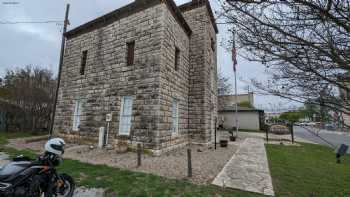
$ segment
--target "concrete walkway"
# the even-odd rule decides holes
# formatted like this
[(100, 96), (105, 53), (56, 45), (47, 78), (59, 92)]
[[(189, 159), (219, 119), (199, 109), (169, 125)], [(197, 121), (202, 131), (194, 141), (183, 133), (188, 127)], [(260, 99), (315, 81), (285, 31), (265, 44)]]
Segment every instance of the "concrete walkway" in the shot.
[(272, 184), (272, 181), (268, 165), (267, 157), (264, 145), (264, 140), (256, 138), (247, 138), (240, 146), (238, 151), (233, 156), (223, 169), (214, 180), (212, 184), (223, 187), (227, 187), (247, 191), (259, 193), (266, 195), (274, 196), (274, 192)]

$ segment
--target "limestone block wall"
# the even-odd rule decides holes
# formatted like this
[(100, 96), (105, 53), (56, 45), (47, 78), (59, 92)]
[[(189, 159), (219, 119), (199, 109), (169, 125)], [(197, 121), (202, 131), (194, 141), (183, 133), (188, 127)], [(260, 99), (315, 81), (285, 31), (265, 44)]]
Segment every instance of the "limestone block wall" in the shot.
[[(217, 116), (217, 66), (216, 35), (215, 31), (211, 23), (208, 11), (204, 3), (202, 6), (189, 10), (185, 10), (183, 14), (193, 32), (190, 42), (190, 80), (189, 103), (189, 131), (194, 142), (203, 143), (207, 143), (211, 141), (213, 132), (215, 127), (214, 123)], [(212, 41), (214, 45), (212, 50)]]
[(205, 19), (206, 23), (206, 38), (204, 39), (206, 51), (205, 58), (205, 64), (208, 65), (205, 72), (206, 80), (206, 94), (205, 98), (207, 99), (208, 104), (210, 107), (210, 111), (206, 109), (205, 113), (207, 129), (208, 130), (205, 134), (207, 140), (212, 141), (214, 140), (215, 121), (218, 117), (218, 85), (217, 80), (218, 82), (217, 71), (217, 38), (215, 30), (214, 30), (212, 22), (209, 15), (208, 10), (207, 10)]
[[(65, 51), (62, 72), (61, 85), (59, 89), (59, 94), (56, 114), (54, 132), (64, 134), (77, 134), (91, 138), (97, 138), (99, 127), (106, 126), (105, 117), (107, 113), (113, 113), (113, 120), (110, 126), (110, 138), (125, 138), (132, 141), (141, 141), (151, 148), (155, 145), (154, 138), (157, 134), (159, 116), (160, 102), (160, 62), (163, 28), (162, 18), (166, 8), (160, 4), (147, 9), (114, 22), (84, 33), (68, 38)], [(133, 114), (131, 132), (131, 136), (118, 136), (120, 108), (122, 96), (133, 96)], [(72, 131), (73, 123), (74, 106), (76, 99), (81, 99), (83, 103), (82, 108), (81, 123), (81, 127), (79, 132)], [(126, 43), (130, 41), (135, 41), (135, 64), (127, 67), (126, 60)], [(80, 75), (81, 54), (83, 50), (88, 50), (87, 57), (87, 63), (84, 75)]]
[[(160, 143), (158, 148), (167, 148), (176, 144), (188, 143), (188, 104), (189, 96), (188, 98), (189, 88), (189, 46), (190, 38), (175, 19), (170, 11), (166, 11), (163, 16), (164, 28), (161, 50), (162, 54), (160, 72), (160, 104), (159, 135), (156, 141)], [(172, 123), (172, 105), (173, 99), (176, 99), (178, 103), (178, 133), (173, 135), (171, 131)], [(176, 47), (179, 51), (179, 60), (177, 68), (175, 68), (175, 53)]]

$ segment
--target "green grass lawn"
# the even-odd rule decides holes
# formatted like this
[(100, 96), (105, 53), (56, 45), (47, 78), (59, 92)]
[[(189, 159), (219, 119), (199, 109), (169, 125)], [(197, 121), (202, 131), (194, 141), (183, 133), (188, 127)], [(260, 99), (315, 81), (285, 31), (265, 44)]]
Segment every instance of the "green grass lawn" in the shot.
[(296, 147), (272, 145), (266, 145), (269, 162), (269, 166), (272, 174), (274, 188), (277, 196), (286, 197), (308, 197), (312, 196), (317, 197), (345, 197), (350, 196), (350, 157), (349, 155), (342, 157), (342, 164), (336, 164), (335, 154), (333, 150), (325, 146), (306, 144), (302, 144), (302, 147)]
[[(266, 145), (270, 168), (272, 175), (276, 196), (283, 197), (323, 197), (330, 196), (335, 197), (350, 196), (350, 156), (348, 155), (342, 159), (342, 164), (335, 164), (335, 154), (330, 148), (318, 145), (302, 144), (302, 147), (297, 147), (274, 145)], [(257, 197), (262, 195), (228, 189), (224, 189), (214, 186), (203, 186), (193, 184), (186, 180), (175, 180), (162, 177), (155, 175), (118, 169), (102, 165), (93, 165), (71, 160), (65, 160), (58, 170), (61, 172), (65, 172), (73, 176), (79, 186), (102, 188), (107, 189), (112, 196), (201, 196), (209, 196)], [(24, 137), (20, 134), (0, 134), (0, 151), (8, 152), (13, 156), (17, 154), (24, 154), (30, 156), (36, 155), (30, 150), (20, 151), (3, 146), (8, 138)]]
[[(196, 185), (186, 180), (178, 180), (170, 179), (151, 174), (136, 172), (109, 167), (105, 165), (92, 165), (73, 160), (66, 159), (59, 168), (59, 172), (64, 172), (73, 176), (77, 184), (81, 186), (106, 189), (111, 196), (151, 196), (155, 197), (170, 196), (191, 196), (206, 197), (218, 196), (251, 197), (259, 197), (263, 195), (229, 189), (223, 189), (219, 187), (213, 186)], [(13, 156), (21, 154), (35, 158), (35, 153), (29, 150), (23, 150), (19, 151), (12, 148), (4, 147), (7, 141), (7, 139), (21, 137), (26, 137), (29, 135), (13, 134), (8, 133), (0, 136), (0, 151), (6, 152)]]
[(155, 197), (170, 196), (195, 196), (202, 197), (206, 196), (210, 197), (215, 196), (226, 196), (249, 197), (257, 197), (262, 195), (228, 189), (224, 189), (214, 186), (202, 186), (193, 184), (185, 180), (175, 180), (162, 177), (155, 175), (118, 169), (102, 165), (91, 165), (71, 160), (65, 160), (59, 171), (64, 172), (74, 176), (79, 185), (90, 187), (103, 188), (107, 189), (111, 196), (151, 196)]

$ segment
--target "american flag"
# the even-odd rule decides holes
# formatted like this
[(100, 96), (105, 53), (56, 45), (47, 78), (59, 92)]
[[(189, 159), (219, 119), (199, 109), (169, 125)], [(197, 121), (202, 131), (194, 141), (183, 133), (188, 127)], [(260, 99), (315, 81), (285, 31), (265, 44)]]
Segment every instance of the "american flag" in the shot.
[(233, 68), (234, 72), (236, 72), (237, 60), (237, 54), (235, 40), (235, 34), (233, 31), (233, 43), (232, 54)]

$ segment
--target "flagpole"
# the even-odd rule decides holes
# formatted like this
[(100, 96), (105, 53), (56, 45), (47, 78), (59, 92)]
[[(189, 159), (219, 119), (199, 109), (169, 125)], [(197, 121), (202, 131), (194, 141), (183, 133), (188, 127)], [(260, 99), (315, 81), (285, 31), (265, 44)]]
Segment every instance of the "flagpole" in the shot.
[(237, 139), (238, 137), (238, 132), (239, 128), (238, 121), (238, 102), (237, 87), (237, 73), (235, 68), (234, 72), (235, 86), (235, 102), (236, 100), (235, 105), (235, 118), (236, 134)]
[(233, 35), (233, 67), (234, 72), (235, 90), (235, 120), (236, 134), (236, 138), (238, 138), (239, 123), (238, 122), (238, 101), (237, 84), (237, 68), (236, 70), (237, 62), (237, 54), (235, 40), (235, 30), (232, 31)]

